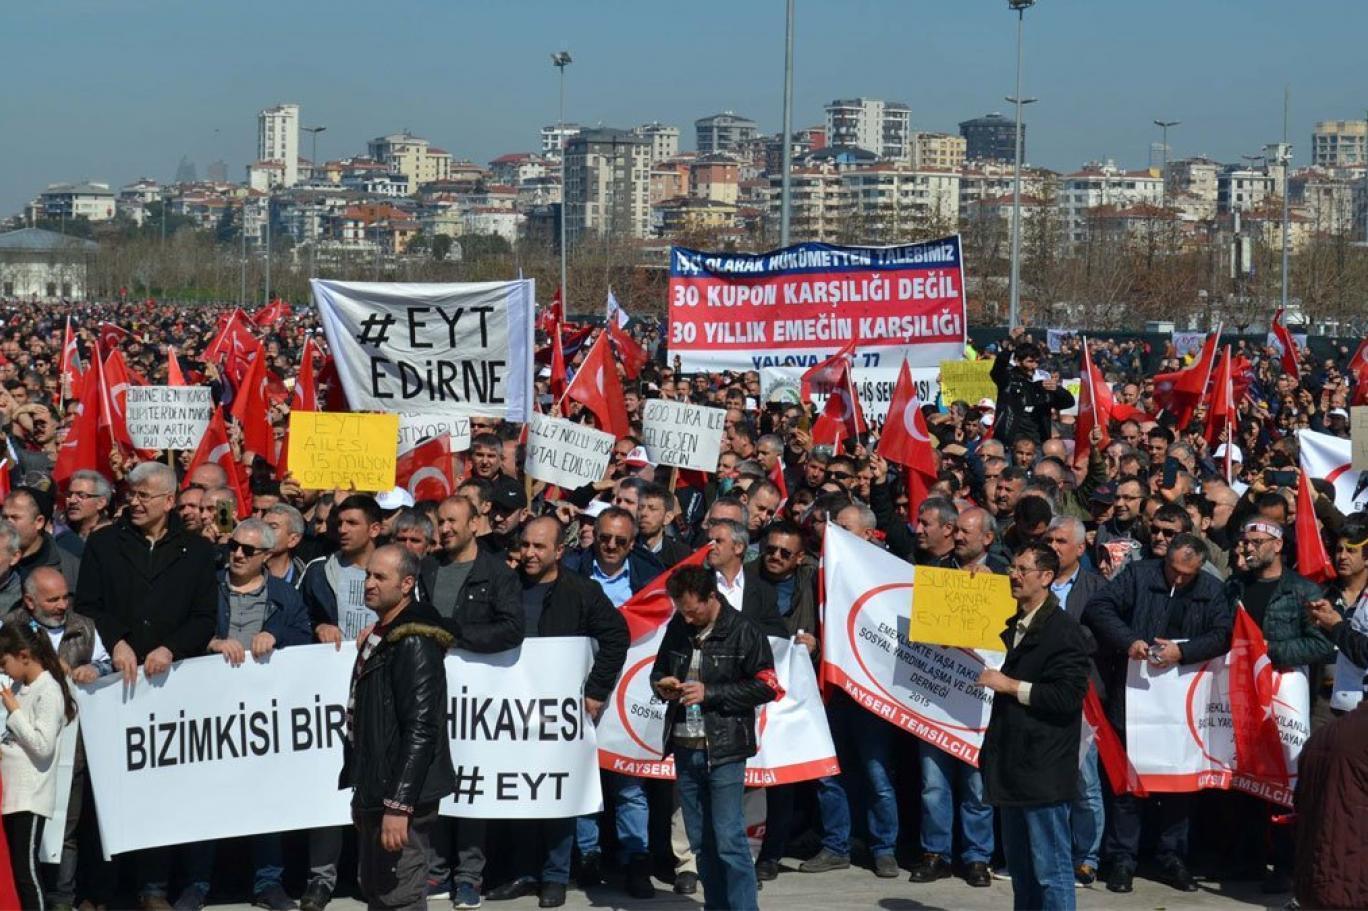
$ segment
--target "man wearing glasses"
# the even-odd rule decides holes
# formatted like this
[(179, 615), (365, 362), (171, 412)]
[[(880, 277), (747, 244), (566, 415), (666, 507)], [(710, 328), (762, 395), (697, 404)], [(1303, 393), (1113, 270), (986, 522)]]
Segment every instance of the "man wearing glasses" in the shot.
[[(218, 616), (215, 637), (208, 643), (208, 651), (220, 654), (234, 668), (243, 664), (249, 652), (254, 661), (266, 661), (275, 649), (311, 643), (312, 629), (301, 596), (292, 585), (265, 572), (265, 564), (276, 543), (273, 529), (260, 518), (250, 518), (236, 526), (227, 543), (229, 566), (218, 575)], [(281, 833), (264, 833), (249, 839), (254, 871), (253, 905), (279, 911), (295, 907), (281, 883), (284, 870), (284, 853)], [(216, 845), (213, 841), (189, 845), (186, 851), (186, 887), (175, 907), (203, 906), (207, 897), (214, 864)]]
[(54, 537), (57, 545), (79, 558), (83, 553), (86, 540), (94, 530), (110, 523), (107, 513), (111, 500), (112, 489), (108, 480), (103, 475), (91, 470), (81, 469), (71, 475), (63, 516), (65, 528)]
[[(210, 542), (187, 531), (172, 511), (177, 480), (173, 468), (157, 462), (142, 462), (128, 474), (129, 508), (121, 521), (93, 533), (88, 540), (79, 575), (75, 609), (94, 620), (102, 642), (111, 643), (112, 665), (130, 686), (135, 683), (140, 664), (147, 678), (163, 675), (175, 660), (202, 655), (215, 630), (218, 608), (214, 549)], [(141, 890), (140, 903), (144, 908), (169, 909), (165, 891), (169, 870), (169, 855), (163, 848), (139, 852), (135, 862)]]
[[(1097, 640), (1097, 665), (1105, 684), (1107, 718), (1124, 742), (1125, 736), (1126, 681), (1129, 661), (1147, 661), (1159, 669), (1181, 664), (1199, 664), (1229, 650), (1234, 610), (1222, 583), (1214, 575), (1202, 571), (1207, 555), (1205, 543), (1187, 531), (1168, 538), (1163, 558), (1132, 562), (1088, 601), (1082, 618)], [(1130, 893), (1139, 850), (1144, 804), (1131, 794), (1116, 795), (1107, 814), (1103, 847), (1104, 861), (1111, 865), (1106, 887), (1112, 892)], [(1160, 878), (1180, 891), (1191, 892), (1198, 888), (1186, 867), (1191, 794), (1163, 794), (1149, 798), (1156, 806), (1160, 829), (1156, 858), (1161, 868)]]

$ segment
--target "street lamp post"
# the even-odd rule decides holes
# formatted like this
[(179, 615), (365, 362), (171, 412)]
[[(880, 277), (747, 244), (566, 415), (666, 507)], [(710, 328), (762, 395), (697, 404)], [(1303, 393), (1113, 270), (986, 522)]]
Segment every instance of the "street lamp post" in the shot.
[[(310, 278), (316, 277), (316, 247), (318, 240), (318, 222), (316, 210), (310, 216), (310, 242), (309, 246), (310, 260)], [(316, 180), (318, 171), (317, 146), (318, 134), (327, 130), (326, 126), (321, 125), (312, 127), (302, 127), (303, 130), (312, 134), (311, 165), (311, 182)]]
[(1015, 140), (1012, 233), (1011, 255), (1009, 328), (1015, 328), (1019, 322), (1020, 274), (1020, 254), (1021, 216), (1020, 207), (1022, 152), (1022, 106), (1030, 101), (1023, 98), (1021, 91), (1023, 48), (1024, 11), (1034, 5), (1035, 0), (1008, 0), (1009, 8), (1018, 13), (1016, 77), (1016, 89), (1014, 97), (1008, 100), (1015, 106)]
[(1281, 293), (1281, 308), (1286, 311), (1289, 299), (1289, 265), (1290, 247), (1289, 224), (1290, 172), (1291, 147), (1288, 143), (1288, 119), (1290, 103), (1290, 87), (1285, 87), (1284, 100), (1282, 145), (1279, 150), (1283, 184), (1282, 203)]
[(562, 305), (562, 313), (568, 312), (568, 299), (567, 249), (568, 245), (566, 212), (568, 204), (568, 189), (566, 183), (567, 170), (566, 164), (565, 111), (565, 69), (573, 60), (567, 50), (551, 54), (551, 61), (559, 71), (559, 113), (557, 129), (557, 140), (560, 146), (560, 161), (561, 201), (559, 217), (560, 239), (560, 290)]
[(784, 80), (782, 126), (782, 156), (780, 246), (787, 247), (790, 243), (791, 205), (792, 136), (793, 51), (794, 47), (794, 0), (787, 0), (786, 9), (785, 66)]
[(1165, 121), (1156, 119), (1152, 122), (1161, 128), (1162, 159), (1161, 174), (1161, 208), (1166, 208), (1166, 190), (1168, 155), (1169, 149), (1167, 141), (1167, 131), (1169, 127), (1180, 125), (1181, 121)]

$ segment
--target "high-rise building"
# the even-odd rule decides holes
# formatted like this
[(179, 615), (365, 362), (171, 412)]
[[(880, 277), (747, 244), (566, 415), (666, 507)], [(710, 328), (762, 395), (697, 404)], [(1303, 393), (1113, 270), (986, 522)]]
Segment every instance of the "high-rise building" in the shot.
[(283, 173), (283, 186), (292, 187), (298, 182), (298, 162), (299, 104), (279, 104), (258, 113), (258, 161), (263, 162), (279, 162)]
[(1349, 121), (1322, 121), (1315, 124), (1312, 137), (1312, 164), (1317, 167), (1336, 167), (1363, 163), (1368, 160), (1368, 121), (1353, 120)]
[(736, 152), (739, 146), (755, 141), (760, 134), (755, 122), (730, 111), (699, 119), (695, 123), (697, 152), (701, 155)]
[(371, 139), (368, 143), (368, 153), (369, 157), (386, 165), (392, 173), (402, 174), (407, 180), (409, 195), (415, 193), (420, 185), (445, 180), (449, 177), (452, 160), (451, 155), (444, 150), (430, 146), (429, 141), (405, 131)]
[(910, 137), (909, 143), (911, 163), (914, 169), (937, 169), (958, 171), (964, 165), (966, 154), (966, 140), (960, 136), (942, 133), (924, 132), (913, 132)]
[(540, 132), (541, 150), (543, 156), (558, 161), (564, 144), (572, 137), (578, 134), (582, 129), (578, 124), (553, 124), (542, 127)]
[(903, 161), (909, 158), (910, 110), (907, 105), (897, 102), (886, 102), (880, 99), (857, 98), (836, 100), (825, 106), (827, 143), (834, 146), (851, 146), (871, 152), (883, 159)]
[(652, 140), (621, 129), (598, 128), (581, 131), (570, 139), (565, 149), (565, 193), (567, 242), (574, 243), (589, 233), (642, 238), (648, 235), (650, 220), (649, 202)]
[(651, 163), (654, 164), (676, 156), (679, 150), (679, 139), (680, 133), (678, 128), (655, 121), (632, 128), (631, 133), (651, 140)]
[[(973, 161), (986, 160), (1013, 161), (1015, 154), (1015, 123), (1013, 118), (995, 112), (959, 123), (960, 134), (966, 141), (966, 159)], [(1023, 161), (1025, 161), (1026, 122), (1022, 121), (1022, 135)]]

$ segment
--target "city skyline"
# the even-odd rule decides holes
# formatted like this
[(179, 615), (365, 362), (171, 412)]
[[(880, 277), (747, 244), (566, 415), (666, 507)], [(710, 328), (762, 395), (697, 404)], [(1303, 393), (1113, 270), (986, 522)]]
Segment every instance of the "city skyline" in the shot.
[[(567, 73), (567, 121), (623, 128), (655, 119), (680, 127), (682, 149), (693, 148), (693, 121), (728, 109), (756, 121), (765, 134), (779, 131), (784, 4), (696, 2), (685, 18), (615, 0), (566, 7), (540, 2), (523, 3), (515, 20), (504, 6), (456, 5), (425, 11), (423, 28), (382, 29), (364, 25), (367, 7), (352, 3), (281, 9), (252, 1), (229, 8), (184, 7), (157, 0), (108, 7), (85, 0), (10, 11), (16, 44), (10, 70), (23, 89), (0, 98), (0, 118), (26, 127), (0, 135), (0, 215), (15, 214), (48, 184), (89, 179), (120, 186), (142, 176), (169, 181), (183, 155), (200, 167), (225, 159), (230, 180), (241, 182), (255, 151), (257, 111), (277, 103), (299, 103), (301, 126), (327, 125), (319, 141), (320, 159), (360, 155), (375, 136), (406, 129), (480, 165), (503, 153), (536, 150), (539, 129), (557, 119), (557, 81), (547, 53), (564, 46), (575, 54)], [(1158, 136), (1153, 118), (1183, 121), (1168, 137), (1174, 159), (1200, 154), (1232, 162), (1281, 136), (1282, 86), (1291, 84), (1294, 167), (1309, 163), (1312, 124), (1362, 115), (1354, 41), (1368, 17), (1362, 5), (1336, 0), (1318, 6), (1320, 30), (1278, 28), (1271, 1), (1241, 4), (1238, 16), (1223, 4), (1154, 3), (1141, 10), (1072, 0), (1043, 0), (1027, 12), (1024, 91), (1042, 100), (1029, 109), (1028, 160), (1065, 173), (1087, 161), (1111, 158), (1124, 167), (1143, 167)], [(919, 7), (915, 18), (890, 0), (854, 0), (834, 8), (800, 0), (797, 10), (795, 128), (820, 122), (831, 100), (865, 95), (909, 105), (912, 129), (956, 133), (958, 121), (1009, 108), (1016, 29), (1004, 2)], [(147, 37), (152, 53), (129, 54), (107, 38), (123, 29)], [(66, 35), (62, 65), (54, 67), (42, 34)]]

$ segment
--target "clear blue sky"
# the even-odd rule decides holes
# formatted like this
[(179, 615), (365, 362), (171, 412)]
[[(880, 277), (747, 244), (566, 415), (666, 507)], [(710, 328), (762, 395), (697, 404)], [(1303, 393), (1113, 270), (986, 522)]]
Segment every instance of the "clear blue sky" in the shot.
[[(141, 175), (170, 180), (183, 154), (204, 167), (222, 157), (237, 181), (255, 152), (255, 112), (275, 102), (298, 102), (304, 125), (324, 124), (319, 157), (363, 153), (367, 138), (406, 127), (459, 156), (483, 163), (502, 153), (535, 148), (539, 126), (556, 121), (556, 77), (548, 52), (569, 48), (567, 120), (619, 126), (657, 119), (680, 126), (683, 148), (693, 147), (693, 120), (728, 108), (751, 117), (768, 133), (780, 128), (784, 0), (559, 0), (418, 0), (394, 5), (350, 0), (49, 0), (6, 4), (0, 19), (6, 88), (0, 92), (0, 214), (14, 213), (48, 183), (89, 178), (121, 184)], [(1280, 137), (1283, 84), (1291, 83), (1294, 163), (1305, 163), (1314, 120), (1364, 117), (1368, 1), (1318, 0), (1304, 6), (1269, 0), (1041, 0), (1027, 15), (1025, 94), (1042, 100), (1028, 109), (1028, 159), (1062, 171), (1104, 156), (1138, 168), (1158, 135), (1153, 118), (1184, 121), (1169, 136), (1175, 157), (1201, 153), (1232, 161)], [(907, 102), (916, 128), (955, 132), (958, 120), (1007, 107), (1001, 98), (1013, 89), (1015, 21), (1003, 0), (797, 0), (795, 127), (822, 121), (825, 101), (859, 95)]]

